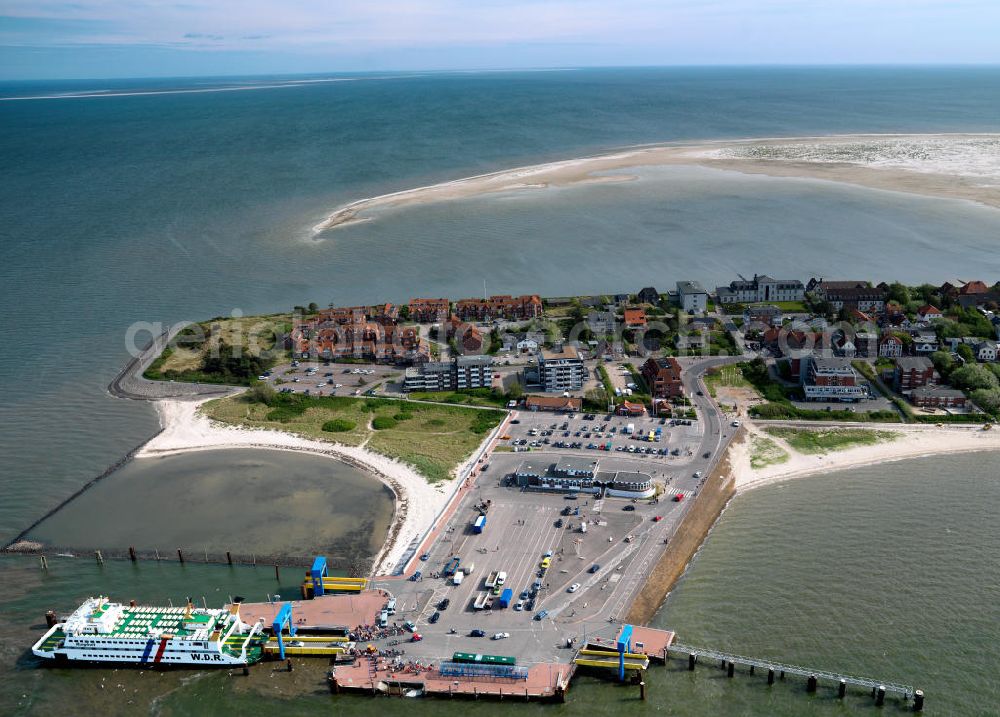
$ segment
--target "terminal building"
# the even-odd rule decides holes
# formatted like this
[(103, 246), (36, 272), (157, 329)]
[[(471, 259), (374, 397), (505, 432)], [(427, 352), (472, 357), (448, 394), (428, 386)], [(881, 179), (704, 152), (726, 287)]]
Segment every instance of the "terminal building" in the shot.
[(649, 498), (656, 494), (651, 475), (635, 471), (599, 471), (599, 461), (584, 457), (564, 456), (555, 463), (527, 459), (517, 468), (514, 475), (518, 485), (529, 489), (559, 492), (582, 492), (613, 497), (634, 498)]

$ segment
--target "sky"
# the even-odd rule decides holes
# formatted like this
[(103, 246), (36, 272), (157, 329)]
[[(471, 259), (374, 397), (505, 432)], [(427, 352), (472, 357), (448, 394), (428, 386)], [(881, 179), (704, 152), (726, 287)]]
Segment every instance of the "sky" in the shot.
[(1000, 64), (1000, 0), (325, 0), (73, 0), (0, 0), (0, 79), (54, 79), (369, 71), (527, 68), (645, 65), (845, 64)]

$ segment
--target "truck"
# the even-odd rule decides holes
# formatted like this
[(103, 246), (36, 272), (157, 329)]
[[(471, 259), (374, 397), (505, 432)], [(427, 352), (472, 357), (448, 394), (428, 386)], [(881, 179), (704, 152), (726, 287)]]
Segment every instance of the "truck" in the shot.
[(484, 583), (485, 587), (492, 589), (497, 585), (497, 580), (500, 574), (500, 571), (491, 571), (487, 577)]
[(501, 571), (497, 573), (496, 584), (497, 586), (501, 586), (505, 584), (507, 576), (506, 572)]
[(464, 574), (463, 570), (457, 570), (452, 577), (453, 585), (457, 586), (461, 584), (464, 578)]
[(454, 574), (458, 568), (460, 563), (460, 558), (457, 556), (453, 556), (448, 562), (445, 567), (442, 574), (446, 577), (450, 576)]
[(623, 431), (627, 434), (630, 435), (634, 434), (635, 430), (635, 425), (632, 423), (628, 423)]
[(465, 575), (467, 576), (473, 573), (475, 568), (474, 563), (469, 563), (464, 565), (462, 569)]
[(483, 591), (478, 594), (473, 603), (473, 608), (476, 610), (490, 609), (492, 606), (492, 597), (489, 592)]
[(472, 529), (474, 533), (478, 534), (482, 533), (485, 527), (486, 523), (486, 515), (480, 514), (475, 520), (472, 525)]
[(582, 533), (586, 533), (587, 531), (587, 523), (586, 521), (582, 521), (580, 525), (580, 532)]
[(499, 608), (506, 608), (510, 606), (511, 601), (513, 597), (513, 591), (509, 588), (505, 588), (499, 598), (498, 603)]

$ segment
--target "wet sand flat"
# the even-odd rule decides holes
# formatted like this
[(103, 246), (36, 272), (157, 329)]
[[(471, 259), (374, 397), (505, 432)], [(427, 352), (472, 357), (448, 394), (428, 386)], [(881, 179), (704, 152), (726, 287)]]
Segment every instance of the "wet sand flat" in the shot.
[(133, 546), (138, 550), (173, 554), (178, 547), (193, 552), (249, 554), (307, 557), (318, 553), (363, 558), (376, 554), (385, 539), (393, 512), (392, 491), (364, 472), (331, 458), (291, 452), (248, 449), (230, 449), (172, 456), (135, 459), (39, 525), (30, 537), (46, 544), (63, 548), (121, 551)]

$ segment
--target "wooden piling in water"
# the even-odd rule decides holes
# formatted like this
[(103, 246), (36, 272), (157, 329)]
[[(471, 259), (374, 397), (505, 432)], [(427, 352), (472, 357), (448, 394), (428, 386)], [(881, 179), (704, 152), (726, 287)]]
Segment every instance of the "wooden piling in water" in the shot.
[(96, 550), (95, 555), (96, 559), (99, 564), (103, 564), (104, 560), (102, 554), (100, 550)]
[(47, 570), (48, 568), (47, 560), (46, 556), (42, 555), (38, 557), (40, 557), (40, 565), (43, 570)]
[(727, 667), (727, 677), (731, 678), (734, 677), (735, 669), (735, 663), (730, 661)]
[(847, 686), (846, 680), (841, 679), (839, 683), (838, 690), (838, 698), (844, 698), (846, 694), (846, 690)]
[(688, 655), (688, 671), (695, 671), (696, 659), (696, 653), (693, 652)]
[(807, 692), (812, 693), (816, 693), (818, 681), (816, 675), (809, 675), (807, 682)]
[(136, 552), (134, 546), (129, 546), (128, 553), (129, 551), (129, 557), (132, 563), (137, 562), (137, 557)]
[(923, 710), (924, 702), (924, 695), (923, 691), (918, 689), (914, 692), (914, 697), (913, 712), (920, 712)]
[(768, 674), (767, 683), (769, 686), (774, 684), (775, 678), (775, 673), (773, 669), (769, 669)]
[(276, 563), (274, 566), (275, 580), (280, 582), (280, 578), (279, 567)]
[(875, 705), (880, 707), (884, 705), (884, 702), (886, 693), (886, 689), (884, 685), (879, 685), (876, 692), (876, 698)]
[(226, 557), (228, 565), (232, 566), (234, 564), (233, 563), (230, 551), (226, 551)]
[(644, 701), (646, 698), (645, 688), (646, 684), (644, 681), (640, 681), (639, 685), (640, 691), (640, 699)]
[(182, 552), (180, 548), (178, 548), (177, 551), (178, 558), (180, 563), (182, 564), (186, 563)]
[(47, 627), (52, 628), (58, 621), (57, 616), (55, 610), (48, 610), (45, 615), (45, 619)]

